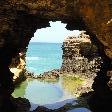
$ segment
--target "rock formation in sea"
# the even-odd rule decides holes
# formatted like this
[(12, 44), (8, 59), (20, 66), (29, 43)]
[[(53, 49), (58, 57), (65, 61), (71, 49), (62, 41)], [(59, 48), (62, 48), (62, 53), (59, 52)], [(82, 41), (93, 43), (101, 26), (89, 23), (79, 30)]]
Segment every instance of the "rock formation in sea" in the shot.
[(77, 75), (82, 76), (82, 75), (89, 78), (95, 78), (96, 74), (100, 69), (101, 59), (100, 55), (99, 55), (97, 46), (92, 43), (91, 44), (90, 36), (85, 34), (87, 32), (83, 31), (77, 36), (70, 36), (65, 39), (62, 46), (63, 54), (62, 59), (63, 57), (63, 60), (61, 70), (62, 73), (69, 73), (67, 74), (73, 73)]
[(53, 69), (53, 70), (45, 72), (41, 74), (37, 75), (34, 73), (27, 70), (25, 71), (24, 75), (28, 78), (36, 79), (41, 80), (53, 82), (51, 81), (57, 81), (59, 79), (60, 75), (60, 70), (58, 69)]
[[(103, 112), (112, 111), (112, 106), (111, 108), (112, 100), (112, 46), (112, 1), (110, 0), (102, 0), (104, 1), (98, 0), (0, 0), (0, 75), (0, 111), (3, 112), (7, 112), (11, 110), (11, 112), (12, 112), (13, 104), (12, 104), (10, 99), (11, 95), (14, 90), (13, 78), (9, 68), (12, 58), (16, 56), (18, 53), (26, 51), (28, 45), (30, 40), (33, 36), (36, 30), (42, 28), (48, 27), (49, 25), (49, 21), (62, 21), (62, 23), (67, 23), (66, 29), (70, 30), (74, 30), (76, 29), (83, 30), (87, 31), (87, 34), (89, 34), (93, 43), (98, 46), (98, 51), (101, 55), (103, 62), (101, 65), (101, 69), (100, 72), (98, 72), (96, 77), (95, 77), (93, 86), (94, 92), (89, 103), (92, 110), (96, 112)], [(8, 111), (3, 111), (6, 109)], [(7, 104), (7, 109), (6, 107)]]

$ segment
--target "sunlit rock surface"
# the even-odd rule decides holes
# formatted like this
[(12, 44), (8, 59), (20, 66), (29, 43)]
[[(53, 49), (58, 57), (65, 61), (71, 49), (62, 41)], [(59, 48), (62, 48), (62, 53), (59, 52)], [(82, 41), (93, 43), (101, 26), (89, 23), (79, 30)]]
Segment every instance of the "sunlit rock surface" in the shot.
[(13, 80), (15, 84), (18, 84), (25, 80), (26, 78), (25, 73), (26, 71), (25, 64), (26, 66), (25, 61), (25, 57), (24, 53), (21, 53), (17, 54), (17, 56), (13, 58), (12, 57), (12, 61), (10, 65), (10, 70), (14, 75), (13, 76)]
[(62, 48), (63, 52), (63, 57), (62, 55), (63, 61), (61, 69), (61, 72), (66, 73), (73, 73), (80, 76), (84, 76), (90, 78), (95, 78), (96, 74), (100, 69), (101, 59), (100, 55), (98, 53), (98, 49), (92, 42), (91, 44), (90, 36), (85, 34), (85, 33), (83, 30), (79, 36), (74, 36), (68, 37), (64, 40)]

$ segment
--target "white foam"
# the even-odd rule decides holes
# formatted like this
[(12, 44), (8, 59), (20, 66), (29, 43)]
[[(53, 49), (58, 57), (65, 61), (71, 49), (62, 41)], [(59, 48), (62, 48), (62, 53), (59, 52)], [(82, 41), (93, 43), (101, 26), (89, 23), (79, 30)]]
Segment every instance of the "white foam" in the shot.
[(28, 70), (36, 70), (36, 68), (32, 67), (27, 67)]
[(37, 57), (26, 57), (26, 60), (31, 60), (29, 61), (34, 60), (39, 60), (41, 58)]

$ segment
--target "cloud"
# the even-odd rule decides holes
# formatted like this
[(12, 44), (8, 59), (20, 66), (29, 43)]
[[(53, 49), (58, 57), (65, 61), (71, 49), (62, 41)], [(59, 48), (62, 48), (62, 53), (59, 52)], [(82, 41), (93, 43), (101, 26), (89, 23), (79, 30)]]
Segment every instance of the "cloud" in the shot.
[(31, 42), (42, 42), (57, 43), (62, 43), (67, 36), (78, 35), (80, 32), (78, 30), (70, 31), (65, 28), (66, 26), (67, 25), (60, 22), (62, 21), (58, 21), (56, 22), (50, 22), (50, 26), (52, 27), (50, 27), (39, 29), (35, 32), (34, 36), (31, 40)]

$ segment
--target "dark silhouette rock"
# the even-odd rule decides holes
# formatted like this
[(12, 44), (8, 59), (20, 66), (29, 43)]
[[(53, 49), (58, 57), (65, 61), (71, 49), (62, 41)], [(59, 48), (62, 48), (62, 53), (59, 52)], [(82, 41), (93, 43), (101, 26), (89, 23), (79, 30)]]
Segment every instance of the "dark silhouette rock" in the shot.
[(12, 98), (12, 102), (13, 102), (16, 108), (16, 111), (14, 112), (29, 112), (31, 106), (29, 101), (27, 99), (23, 98), (19, 98), (21, 97), (17, 98)]

